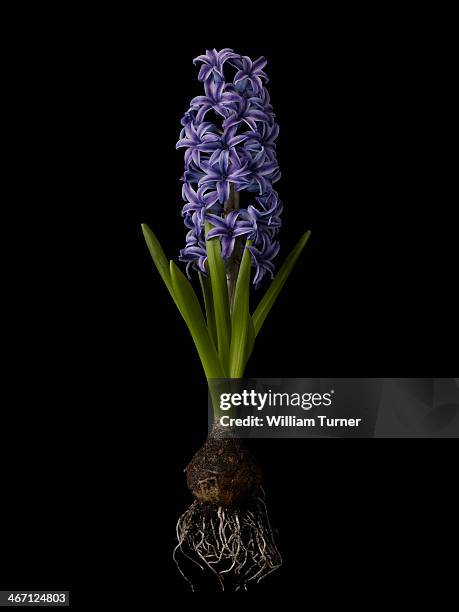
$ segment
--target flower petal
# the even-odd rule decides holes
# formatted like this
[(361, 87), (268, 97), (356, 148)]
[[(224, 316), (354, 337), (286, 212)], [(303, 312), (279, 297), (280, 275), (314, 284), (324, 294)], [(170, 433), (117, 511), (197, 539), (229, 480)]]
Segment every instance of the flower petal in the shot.
[(223, 204), (229, 197), (230, 188), (229, 183), (228, 181), (217, 181), (216, 188), (217, 186), (217, 190), (219, 197), (219, 202)]
[(252, 66), (252, 70), (253, 72), (261, 70), (266, 66), (267, 62), (266, 57), (262, 56), (253, 62)]
[(211, 68), (213, 67), (206, 64), (203, 64), (200, 69), (198, 76), (198, 80), (202, 82), (202, 81), (206, 81), (212, 73), (213, 69)]
[(233, 237), (222, 237), (221, 241), (222, 247), (221, 254), (223, 259), (227, 259), (232, 253), (234, 248), (235, 242), (235, 238)]

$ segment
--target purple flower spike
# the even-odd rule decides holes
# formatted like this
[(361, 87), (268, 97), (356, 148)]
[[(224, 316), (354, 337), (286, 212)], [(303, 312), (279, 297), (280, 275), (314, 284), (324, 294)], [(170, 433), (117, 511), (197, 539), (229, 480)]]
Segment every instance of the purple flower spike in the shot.
[(275, 240), (280, 228), (283, 205), (272, 185), (281, 177), (276, 157), (276, 141), (279, 130), (265, 83), (269, 80), (264, 70), (267, 61), (263, 56), (254, 61), (226, 48), (219, 51), (212, 49), (194, 59), (194, 63), (201, 64), (198, 78), (204, 85), (204, 94), (193, 98), (189, 109), (181, 119), (182, 130), (176, 148), (185, 148), (185, 167), (182, 192), (184, 203), (182, 213), (185, 226), (188, 230), (185, 248), (180, 251), (180, 260), (187, 263), (187, 274), (193, 269), (205, 272), (206, 252), (205, 221), (209, 220), (213, 226), (209, 233), (210, 238), (218, 237), (221, 242), (222, 257), (226, 260), (231, 257), (237, 239), (243, 245), (248, 239), (252, 241), (250, 251), (255, 271), (254, 283), (257, 287), (266, 273), (273, 274), (274, 266), (273, 261), (280, 247)]

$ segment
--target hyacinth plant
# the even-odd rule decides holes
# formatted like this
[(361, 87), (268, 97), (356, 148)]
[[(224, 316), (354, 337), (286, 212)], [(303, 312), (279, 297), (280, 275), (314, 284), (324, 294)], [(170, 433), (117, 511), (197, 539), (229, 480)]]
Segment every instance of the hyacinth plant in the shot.
[[(274, 276), (283, 205), (273, 185), (281, 178), (276, 155), (276, 140), (279, 131), (267, 89), (266, 60), (263, 56), (254, 61), (229, 49), (218, 51), (213, 49), (193, 60), (199, 67), (198, 79), (203, 87), (203, 95), (195, 96), (182, 119), (177, 149), (184, 149), (183, 200), (182, 216), (187, 230), (185, 247), (181, 250), (178, 259), (186, 264), (185, 275), (174, 261), (168, 261), (157, 239), (148, 226), (142, 225), (144, 236), (155, 265), (190, 332), (208, 380), (241, 378), (254, 347), (255, 339), (306, 243), (310, 233), (304, 233)], [(228, 438), (215, 423), (205, 444), (196, 454), (187, 468), (187, 484), (195, 499), (192, 505), (180, 518), (177, 525), (178, 551), (201, 567), (209, 570), (217, 577), (222, 588), (229, 582), (236, 588), (245, 588), (250, 581), (257, 581), (278, 568), (281, 562), (267, 516), (259, 466), (237, 437)], [(267, 276), (272, 279), (254, 311), (250, 310), (250, 285), (259, 290)], [(196, 272), (202, 291), (203, 309), (191, 282)], [(178, 563), (181, 573), (193, 585)]]

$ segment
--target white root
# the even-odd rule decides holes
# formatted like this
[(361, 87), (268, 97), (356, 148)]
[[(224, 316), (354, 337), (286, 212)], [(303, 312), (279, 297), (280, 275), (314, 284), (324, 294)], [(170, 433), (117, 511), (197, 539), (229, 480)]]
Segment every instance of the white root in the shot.
[(194, 584), (181, 567), (176, 554), (181, 553), (185, 559), (190, 560), (202, 570), (209, 569), (217, 579), (222, 592), (226, 585), (235, 590), (247, 589), (247, 584), (252, 581), (258, 582), (281, 566), (282, 559), (275, 543), (274, 534), (269, 521), (265, 502), (261, 497), (251, 498), (246, 507), (230, 507), (216, 506), (195, 501), (178, 520), (176, 529), (178, 542), (174, 550), (173, 558), (181, 574), (194, 592)]

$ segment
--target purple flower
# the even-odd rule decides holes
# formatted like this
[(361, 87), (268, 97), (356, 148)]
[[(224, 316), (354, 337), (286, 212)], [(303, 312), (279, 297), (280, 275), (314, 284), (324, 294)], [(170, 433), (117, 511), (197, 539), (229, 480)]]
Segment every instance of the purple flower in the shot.
[(211, 166), (208, 164), (202, 166), (205, 173), (199, 181), (199, 187), (203, 187), (207, 186), (212, 189), (216, 188), (219, 198), (219, 202), (223, 204), (229, 198), (230, 192), (230, 184), (233, 183), (236, 190), (242, 189), (248, 182), (246, 177), (250, 174), (250, 170), (245, 167), (235, 163), (230, 164), (228, 158), (220, 155), (219, 164)]
[(235, 241), (238, 236), (242, 236), (252, 232), (253, 228), (250, 222), (242, 221), (238, 221), (238, 217), (241, 212), (236, 210), (229, 213), (226, 217), (222, 218), (211, 214), (207, 216), (207, 220), (211, 222), (215, 227), (208, 232), (208, 238), (220, 237), (222, 249), (221, 253), (223, 258), (226, 259), (230, 256), (234, 248)]
[(207, 151), (212, 152), (212, 154), (209, 159), (209, 165), (212, 166), (220, 162), (220, 158), (224, 157), (224, 163), (228, 163), (229, 159), (233, 163), (240, 164), (240, 160), (237, 151), (236, 147), (247, 139), (248, 137), (242, 134), (236, 135), (237, 127), (235, 126), (224, 131), (224, 132), (217, 140), (212, 142), (207, 145)]
[(283, 210), (283, 205), (281, 200), (280, 200), (276, 191), (273, 188), (269, 193), (262, 196), (257, 197), (256, 200), (258, 204), (264, 211), (268, 211), (270, 215), (268, 223), (269, 231), (270, 236), (275, 237), (281, 226), (281, 221), (280, 217)]
[(198, 212), (190, 212), (190, 213), (183, 215), (184, 223), (185, 227), (189, 229), (186, 236), (186, 242), (187, 246), (191, 244), (194, 245), (199, 244), (201, 241), (203, 244), (203, 236), (204, 222), (201, 218)]
[(225, 82), (206, 81), (204, 85), (205, 92), (205, 96), (197, 96), (191, 100), (191, 109), (196, 110), (197, 108), (196, 121), (199, 125), (202, 121), (209, 110), (213, 110), (218, 114), (225, 118), (229, 116), (229, 107), (231, 107), (241, 99), (237, 93), (224, 91), (225, 86)]
[(275, 114), (272, 107), (268, 90), (265, 88), (263, 88), (262, 92), (257, 94), (256, 96), (251, 96), (249, 99), (252, 104), (264, 112), (272, 122), (274, 120)]
[(271, 161), (275, 161), (276, 157), (276, 144), (275, 142), (279, 133), (279, 126), (275, 123), (270, 124), (262, 123), (258, 126), (256, 131), (248, 131), (244, 133), (247, 137), (244, 148), (252, 153), (260, 151), (263, 148)]
[(189, 183), (184, 183), (182, 189), (182, 196), (186, 203), (181, 211), (184, 216), (195, 212), (198, 213), (199, 219), (203, 221), (206, 211), (211, 208), (218, 201), (219, 197), (217, 191), (208, 191), (205, 186), (199, 188), (195, 192)]
[(278, 166), (277, 161), (273, 161), (267, 157), (263, 148), (256, 155), (252, 156), (249, 154), (243, 159), (245, 166), (249, 172), (247, 178), (251, 182), (247, 188), (250, 191), (259, 191), (260, 195), (270, 190), (271, 186), (269, 179), (275, 177), (278, 170)]
[(198, 166), (191, 160), (190, 164), (186, 168), (186, 169), (182, 178), (185, 182), (189, 183), (198, 184), (201, 179), (204, 175), (204, 171)]
[(195, 117), (193, 112), (189, 110), (185, 113), (180, 122), (183, 127), (194, 121)]
[(246, 56), (243, 56), (239, 59), (233, 59), (231, 62), (238, 70), (234, 78), (233, 83), (237, 85), (242, 82), (249, 81), (252, 87), (255, 92), (262, 92), (263, 86), (262, 77), (267, 83), (268, 79), (266, 74), (263, 70), (267, 62), (266, 58), (261, 57), (252, 62), (250, 58)]
[(202, 239), (203, 233), (203, 226), (198, 220), (196, 212), (188, 217), (188, 225), (192, 228), (187, 232), (186, 239), (186, 244), (185, 248), (180, 250), (179, 259), (181, 261), (187, 262), (187, 276), (190, 277), (189, 272), (190, 268), (194, 268), (206, 273), (205, 264), (207, 257), (204, 239)]
[(209, 122), (200, 124), (196, 127), (193, 122), (189, 122), (184, 127), (181, 132), (179, 140), (176, 145), (176, 148), (186, 147), (185, 156), (185, 164), (188, 167), (192, 159), (198, 167), (200, 164), (200, 155), (201, 151), (207, 151), (206, 145), (219, 140), (219, 135), (215, 131), (215, 126)]
[(238, 54), (234, 53), (232, 49), (226, 48), (218, 52), (215, 49), (206, 51), (206, 54), (196, 57), (193, 61), (193, 63), (202, 62), (203, 64), (200, 69), (198, 77), (198, 81), (206, 81), (213, 76), (214, 78), (224, 80), (223, 66), (226, 61), (233, 58), (237, 58)]
[(262, 244), (264, 240), (268, 239), (274, 235), (280, 226), (280, 221), (276, 215), (279, 204), (278, 200), (275, 198), (271, 198), (271, 207), (266, 210), (263, 206), (261, 210), (250, 204), (247, 209), (242, 211), (242, 217), (252, 223), (253, 231), (248, 237), (250, 239), (254, 241), (256, 246)]
[(248, 248), (252, 256), (253, 263), (256, 268), (255, 276), (253, 281), (256, 288), (258, 287), (264, 275), (268, 272), (272, 279), (274, 274), (274, 265), (272, 261), (278, 253), (280, 246), (277, 241), (271, 242), (264, 240), (262, 247), (250, 246)]
[(201, 228), (199, 223), (196, 223), (197, 217), (196, 215), (192, 215), (188, 218), (192, 222), (188, 224), (190, 228), (186, 235), (186, 245), (187, 247), (191, 246), (195, 246), (199, 245), (201, 240), (200, 233)]
[(187, 262), (186, 271), (188, 278), (190, 278), (190, 268), (193, 267), (197, 268), (200, 272), (206, 273), (205, 263), (207, 259), (207, 255), (205, 245), (187, 245), (185, 248), (180, 250), (179, 261)]
[(239, 101), (237, 105), (236, 111), (230, 114), (223, 123), (223, 127), (226, 129), (236, 126), (242, 122), (245, 122), (254, 132), (257, 128), (257, 122), (267, 122), (269, 119), (267, 115), (261, 110), (252, 105), (249, 99), (239, 98)]

